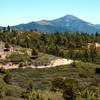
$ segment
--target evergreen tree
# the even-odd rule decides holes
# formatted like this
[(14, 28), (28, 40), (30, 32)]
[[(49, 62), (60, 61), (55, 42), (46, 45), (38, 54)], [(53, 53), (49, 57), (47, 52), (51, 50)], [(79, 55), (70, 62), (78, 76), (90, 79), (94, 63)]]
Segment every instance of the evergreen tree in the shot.
[(8, 24), (7, 30), (10, 31), (10, 29), (11, 29), (9, 25)]
[(10, 48), (10, 46), (8, 42), (6, 43), (5, 44), (5, 48)]
[(38, 56), (38, 52), (36, 48), (32, 48), (32, 56)]

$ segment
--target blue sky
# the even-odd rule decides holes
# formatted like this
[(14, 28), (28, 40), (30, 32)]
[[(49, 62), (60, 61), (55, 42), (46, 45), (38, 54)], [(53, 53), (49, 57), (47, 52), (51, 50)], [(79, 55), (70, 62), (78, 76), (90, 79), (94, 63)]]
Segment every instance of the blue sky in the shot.
[(94, 24), (100, 24), (100, 0), (1, 0), (0, 3), (0, 26), (15, 25), (22, 23), (27, 23), (33, 21), (44, 20), (42, 19), (50, 20), (58, 18), (66, 15), (69, 14), (76, 16), (86, 21), (90, 22)]

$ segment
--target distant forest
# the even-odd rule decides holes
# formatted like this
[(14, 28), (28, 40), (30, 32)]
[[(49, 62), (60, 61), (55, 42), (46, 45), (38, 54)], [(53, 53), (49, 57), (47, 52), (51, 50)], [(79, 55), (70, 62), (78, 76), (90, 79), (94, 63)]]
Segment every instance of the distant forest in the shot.
[[(97, 32), (96, 34), (80, 33), (75, 33), (73, 34), (65, 32), (66, 33), (60, 33), (58, 32), (50, 34), (48, 33), (43, 33), (36, 31), (38, 30), (23, 31), (10, 29), (9, 25), (8, 27), (0, 31), (0, 41), (4, 41), (6, 43), (14, 45), (18, 45), (22, 47), (28, 48), (32, 48), (34, 47), (37, 51), (50, 54), (61, 57), (77, 60), (81, 60), (85, 62), (90, 62), (98, 64), (100, 64), (100, 48), (96, 48), (95, 43), (100, 43), (100, 33)], [(90, 42), (91, 46), (89, 47), (88, 48)]]

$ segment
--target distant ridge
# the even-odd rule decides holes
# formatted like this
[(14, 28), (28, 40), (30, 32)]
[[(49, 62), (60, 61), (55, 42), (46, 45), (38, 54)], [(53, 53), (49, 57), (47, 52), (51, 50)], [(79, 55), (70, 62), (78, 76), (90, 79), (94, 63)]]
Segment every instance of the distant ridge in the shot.
[(4, 27), (0, 26), (0, 30), (1, 29)]
[(96, 24), (96, 27), (100, 28), (100, 24)]
[(21, 24), (14, 26), (12, 26), (12, 28), (20, 30), (25, 30), (36, 29), (41, 32), (46, 32), (50, 33), (55, 32), (72, 32), (70, 33), (80, 32), (93, 33), (100, 32), (100, 26), (95, 25), (85, 21), (75, 16), (71, 15), (67, 15), (65, 16), (57, 19), (51, 20), (46, 20), (36, 21), (30, 22), (26, 24)]

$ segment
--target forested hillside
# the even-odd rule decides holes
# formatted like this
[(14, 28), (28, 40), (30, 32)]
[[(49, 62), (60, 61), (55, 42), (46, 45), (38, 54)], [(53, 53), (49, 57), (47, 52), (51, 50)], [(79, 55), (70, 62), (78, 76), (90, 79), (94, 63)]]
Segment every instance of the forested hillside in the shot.
[(84, 33), (77, 33), (73, 34), (69, 33), (52, 33), (54, 34), (42, 33), (35, 31), (37, 30), (23, 31), (13, 30), (9, 29), (11, 27), (7, 27), (9, 28), (6, 30), (5, 29), (0, 32), (0, 40), (6, 42), (10, 44), (18, 45), (22, 47), (29, 48), (33, 48), (33, 47), (39, 51), (40, 52), (42, 52), (55, 55), (56, 56), (65, 57), (63, 58), (68, 58), (76, 60), (81, 60), (86, 62), (90, 62), (100, 64), (100, 60), (99, 62), (100, 56), (100, 34), (98, 33), (94, 34), (96, 35)]

